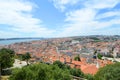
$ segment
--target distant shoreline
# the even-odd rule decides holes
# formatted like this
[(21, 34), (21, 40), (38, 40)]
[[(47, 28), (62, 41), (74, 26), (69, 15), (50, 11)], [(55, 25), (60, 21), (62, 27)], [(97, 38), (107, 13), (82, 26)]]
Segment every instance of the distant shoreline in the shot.
[(26, 39), (45, 39), (43, 38), (0, 38), (0, 41), (5, 40), (20, 40), (23, 39), (21, 40)]
[(0, 39), (0, 45), (4, 46), (2, 45), (8, 45), (16, 43), (27, 42), (33, 41), (44, 40), (44, 38), (11, 38), (7, 39)]
[(7, 45), (16, 43), (25, 42), (36, 41), (40, 40), (53, 39), (59, 39), (63, 38), (67, 39), (68, 38), (79, 41), (84, 41), (88, 39), (89, 40), (91, 40), (96, 42), (105, 41), (109, 41), (120, 40), (120, 35), (112, 35), (114, 36), (110, 35), (106, 36), (108, 35), (91, 35), (89, 36), (80, 36), (66, 37), (52, 38), (40, 38), (38, 37), (39, 38), (35, 37), (31, 38), (33, 37), (21, 38), (0, 38), (0, 45)]

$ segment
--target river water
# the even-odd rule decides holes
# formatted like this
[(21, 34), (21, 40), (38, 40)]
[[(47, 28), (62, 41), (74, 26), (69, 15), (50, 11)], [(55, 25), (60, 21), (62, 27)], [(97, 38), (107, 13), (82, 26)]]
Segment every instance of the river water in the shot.
[(40, 40), (42, 39), (17, 39), (13, 40), (2, 40), (0, 41), (0, 45), (7, 45), (15, 43), (26, 42), (33, 41)]

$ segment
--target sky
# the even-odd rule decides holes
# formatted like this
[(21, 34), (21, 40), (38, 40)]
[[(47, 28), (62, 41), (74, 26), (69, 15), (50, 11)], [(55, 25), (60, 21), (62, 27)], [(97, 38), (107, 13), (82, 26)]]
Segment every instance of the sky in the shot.
[(24, 37), (46, 37), (44, 38), (51, 37), (62, 37), (75, 36), (94, 35), (120, 35), (120, 0), (0, 0), (0, 38), (14, 38), (19, 37), (17, 38)]

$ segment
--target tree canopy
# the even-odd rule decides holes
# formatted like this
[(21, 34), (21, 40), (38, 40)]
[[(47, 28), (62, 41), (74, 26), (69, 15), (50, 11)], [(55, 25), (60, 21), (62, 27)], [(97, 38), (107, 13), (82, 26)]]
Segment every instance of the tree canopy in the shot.
[(5, 48), (2, 48), (0, 51), (0, 59), (1, 69), (3, 69), (8, 68), (12, 66), (14, 62), (14, 56), (15, 52), (13, 50)]
[(62, 69), (70, 69), (70, 66), (66, 65), (63, 63), (59, 61), (56, 61), (52, 64), (55, 65)]
[(83, 73), (80, 69), (72, 68), (71, 67), (70, 72), (71, 75), (83, 78), (84, 74)]
[(108, 65), (104, 67), (99, 69), (99, 70), (95, 76), (95, 80), (120, 80), (120, 63), (116, 63), (114, 64)]
[(80, 69), (72, 68), (69, 67), (71, 66), (66, 65), (59, 61), (56, 61), (52, 64), (55, 65), (56, 65), (63, 70), (68, 70), (70, 74), (70, 75), (83, 78), (84, 74), (83, 73)]
[(102, 59), (103, 56), (99, 53), (97, 55), (98, 59)]
[(32, 64), (28, 66), (26, 66), (20, 69), (14, 69), (11, 76), (10, 75), (10, 80), (72, 80), (73, 75), (74, 76), (83, 78), (84, 76), (83, 72), (79, 69), (71, 68), (67, 65), (64, 64), (59, 61), (56, 61), (52, 64), (50, 64), (48, 65), (44, 63)]
[(80, 56), (78, 55), (76, 56), (75, 56), (74, 60), (79, 61), (81, 61)]
[(23, 56), (22, 54), (22, 59), (25, 60), (26, 60), (28, 66), (28, 62), (31, 57), (30, 53), (28, 52), (26, 52)]
[(71, 80), (71, 78), (69, 72), (67, 70), (63, 70), (58, 67), (59, 66), (53, 65), (49, 65), (41, 63), (40, 64), (36, 64), (27, 66), (22, 68), (23, 69), (17, 69), (13, 70), (13, 74), (10, 76), (10, 80)]

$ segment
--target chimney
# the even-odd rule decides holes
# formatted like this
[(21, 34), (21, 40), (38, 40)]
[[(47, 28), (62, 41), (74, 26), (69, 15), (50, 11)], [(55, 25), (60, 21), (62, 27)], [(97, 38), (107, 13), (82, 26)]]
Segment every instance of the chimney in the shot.
[(100, 68), (100, 65), (98, 61), (97, 60), (96, 68)]

